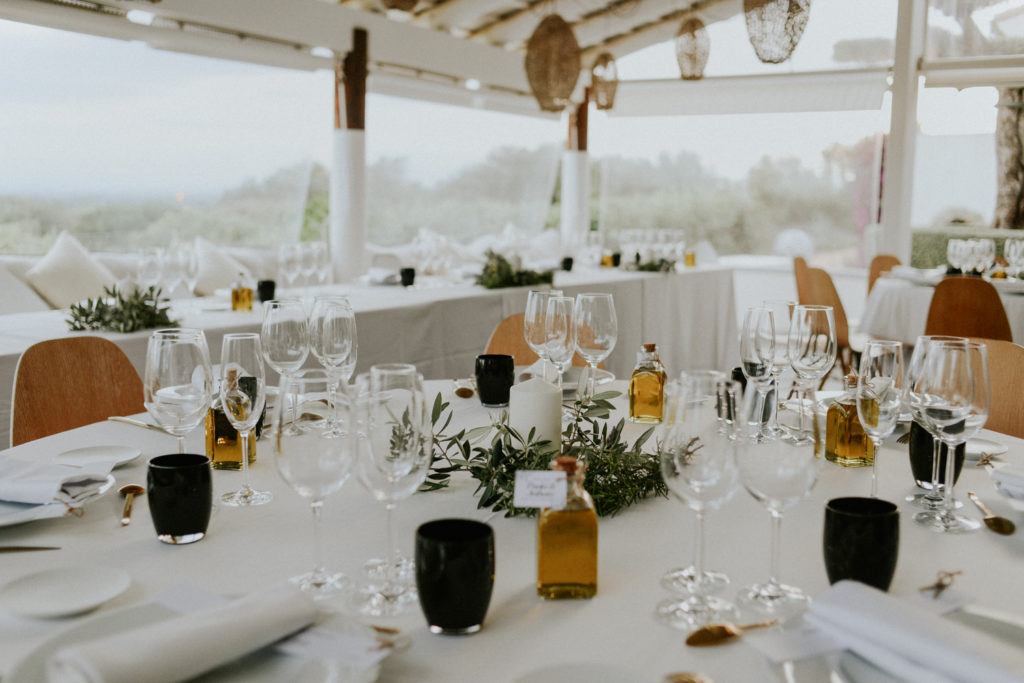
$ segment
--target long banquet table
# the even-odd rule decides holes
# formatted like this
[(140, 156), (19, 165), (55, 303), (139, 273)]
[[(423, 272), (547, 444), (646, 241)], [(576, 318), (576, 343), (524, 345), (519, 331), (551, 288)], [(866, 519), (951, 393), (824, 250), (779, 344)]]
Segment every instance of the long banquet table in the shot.
[[(729, 369), (739, 356), (732, 270), (707, 266), (673, 274), (642, 273), (608, 269), (581, 269), (556, 274), (555, 284), (569, 296), (586, 291), (611, 292), (615, 298), (619, 332), (616, 347), (605, 365), (620, 378), (630, 374), (641, 343), (658, 342), (663, 362), (670, 373), (702, 368)], [(392, 286), (336, 285), (311, 290), (348, 294), (356, 314), (359, 342), (358, 372), (380, 362), (411, 362), (427, 377), (438, 378), (468, 377), (473, 372), (473, 359), (483, 351), (494, 327), (505, 317), (524, 311), (528, 288), (486, 290), (469, 282), (453, 283), (421, 278), (423, 285), (407, 289)], [(35, 342), (68, 336), (65, 310), (0, 316), (0, 446), (8, 445), (13, 378), (20, 354)], [(183, 325), (205, 329), (213, 361), (218, 362), (222, 336), (230, 332), (259, 331), (263, 311), (257, 302), (252, 313), (203, 310), (198, 307), (228, 307), (225, 300), (205, 299), (194, 302), (180, 302)], [(100, 334), (118, 344), (142, 374), (149, 330), (128, 334)]]
[[(486, 520), (495, 528), (497, 566), (494, 593), (483, 631), (470, 637), (432, 636), (418, 612), (396, 623), (412, 640), (409, 650), (393, 654), (383, 663), (380, 682), (511, 681), (548, 664), (579, 662), (631, 673), (631, 680), (653, 683), (671, 671), (700, 671), (717, 681), (830, 680), (827, 665), (820, 660), (797, 662), (786, 672), (764, 659), (746, 640), (718, 648), (694, 649), (683, 645), (684, 634), (654, 621), (653, 606), (668, 594), (658, 585), (664, 570), (690, 562), (694, 517), (676, 500), (650, 499), (600, 523), (599, 591), (592, 600), (544, 602), (535, 595), (535, 520), (495, 517), (477, 508), (473, 480), (459, 477), (447, 491), (416, 494), (398, 508), (400, 539), (410, 553), (415, 526), (429, 519), (454, 516)], [(127, 591), (99, 609), (96, 619), (148, 600), (157, 592), (187, 582), (224, 595), (244, 594), (309, 569), (311, 544), (310, 515), (307, 504), (283, 484), (274, 471), (269, 443), (261, 441), (252, 479), (258, 487), (273, 490), (273, 502), (255, 509), (217, 508), (206, 539), (188, 546), (167, 546), (156, 541), (145, 500), (140, 500), (130, 527), (119, 527), (120, 499), (110, 493), (86, 506), (83, 518), (66, 517), (0, 528), (0, 545), (57, 545), (62, 550), (4, 555), (0, 566), (4, 580), (57, 565), (116, 567), (129, 573), (133, 582)], [(899, 561), (890, 594), (905, 598), (935, 580), (938, 570), (962, 571), (953, 587), (980, 606), (1019, 616), (1024, 614), (1024, 591), (1017, 590), (1024, 567), (1024, 532), (1006, 538), (983, 530), (964, 535), (940, 535), (915, 526), (903, 497), (914, 490), (905, 448), (890, 442), (879, 455), (880, 497), (898, 502), (901, 509)], [(824, 500), (843, 495), (868, 495), (871, 470), (841, 468), (825, 462), (819, 482), (806, 499), (787, 511), (782, 529), (782, 579), (819, 596), (828, 586), (821, 553)], [(742, 490), (708, 519), (708, 566), (728, 572), (733, 589), (768, 578), (769, 513)], [(353, 577), (364, 560), (381, 552), (385, 512), (354, 478), (324, 506), (327, 560)], [(91, 444), (125, 444), (140, 447), (143, 457), (114, 471), (118, 484), (144, 481), (146, 459), (173, 449), (173, 438), (121, 424), (101, 422), (6, 450), (5, 455), (47, 459), (66, 449)], [(53, 620), (21, 618), (0, 611), (0, 674), (6, 678), (18, 661), (64, 628), (83, 624), (90, 616)], [(1024, 525), (1024, 518), (996, 494), (985, 470), (967, 465), (957, 490), (975, 490), (997, 511)], [(486, 424), (489, 414), (473, 399), (453, 398), (451, 382), (431, 381), (426, 389), (454, 402), (457, 426)], [(990, 433), (984, 435), (1010, 446), (1000, 461), (1024, 465), (1024, 441)], [(239, 473), (215, 471), (214, 493), (237, 489)], [(190, 450), (203, 447), (199, 432), (187, 437)], [(971, 506), (965, 514), (980, 517)], [(627, 426), (634, 437), (640, 427)]]

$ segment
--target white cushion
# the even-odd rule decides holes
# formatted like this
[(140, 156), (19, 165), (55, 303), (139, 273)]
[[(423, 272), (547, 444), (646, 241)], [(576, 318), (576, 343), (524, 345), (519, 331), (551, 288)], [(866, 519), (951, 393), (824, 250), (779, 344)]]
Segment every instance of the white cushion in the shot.
[(0, 314), (42, 311), (50, 310), (50, 306), (27, 285), (13, 274), (5, 267), (0, 264), (0, 291), (4, 292), (0, 300)]
[(221, 248), (203, 238), (196, 238), (196, 247), (199, 259), (199, 273), (196, 286), (196, 293), (203, 296), (213, 295), (217, 289), (230, 288), (241, 274), (247, 279), (252, 279), (248, 268)]
[(76, 302), (89, 298), (97, 298), (104, 296), (104, 288), (112, 286), (116, 283), (116, 278), (112, 272), (95, 258), (71, 235), (67, 231), (63, 231), (49, 251), (26, 274), (26, 280), (53, 308), (66, 308)]

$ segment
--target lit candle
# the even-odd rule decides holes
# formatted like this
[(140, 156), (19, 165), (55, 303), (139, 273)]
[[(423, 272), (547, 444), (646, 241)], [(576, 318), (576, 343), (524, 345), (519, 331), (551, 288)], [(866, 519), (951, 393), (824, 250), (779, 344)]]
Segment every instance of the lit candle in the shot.
[(555, 444), (560, 444), (561, 428), (562, 393), (557, 386), (540, 378), (536, 377), (522, 383), (512, 386), (510, 390), (509, 413), (509, 425), (526, 439), (531, 429), (536, 429), (536, 440), (548, 440)]

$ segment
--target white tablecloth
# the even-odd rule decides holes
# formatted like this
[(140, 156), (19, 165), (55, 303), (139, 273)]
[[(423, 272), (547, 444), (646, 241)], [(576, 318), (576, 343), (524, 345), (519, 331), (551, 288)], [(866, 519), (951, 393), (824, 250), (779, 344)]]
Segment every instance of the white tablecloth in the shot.
[[(466, 637), (432, 636), (417, 613), (397, 623), (413, 639), (409, 650), (391, 656), (383, 665), (381, 682), (512, 681), (537, 667), (562, 662), (581, 662), (633, 670), (637, 683), (658, 681), (669, 671), (700, 671), (718, 681), (786, 680), (746, 642), (702, 650), (685, 647), (682, 633), (656, 623), (653, 608), (667, 594), (658, 584), (664, 571), (691, 561), (694, 515), (675, 499), (645, 501), (600, 523), (598, 596), (589, 601), (543, 601), (536, 596), (535, 520), (489, 518), (496, 532), (496, 587), (482, 632)], [(256, 509), (216, 509), (207, 538), (190, 546), (167, 546), (156, 541), (144, 497), (138, 503), (131, 527), (119, 527), (120, 499), (111, 493), (87, 506), (84, 517), (49, 520), (0, 529), (0, 545), (32, 544), (61, 546), (59, 551), (3, 555), (1, 567), (4, 580), (58, 564), (117, 566), (133, 577), (129, 590), (100, 609), (101, 613), (144, 602), (157, 592), (186, 581), (223, 594), (244, 594), (272, 581), (306, 571), (311, 563), (310, 515), (307, 504), (283, 484), (274, 471), (268, 443), (263, 442), (252, 473), (255, 485), (275, 492), (272, 503)], [(905, 447), (886, 447), (879, 457), (880, 496), (901, 506), (899, 561), (890, 594), (904, 597), (933, 582), (939, 570), (960, 570), (954, 588), (976, 599), (978, 605), (1024, 616), (1024, 591), (1017, 590), (1024, 567), (1024, 535), (1001, 537), (984, 530), (965, 535), (940, 535), (916, 526), (904, 496), (914, 490)], [(867, 495), (870, 489), (870, 469), (844, 469), (825, 462), (822, 478), (808, 499), (788, 510), (783, 524), (781, 578), (817, 596), (828, 587), (821, 547), (825, 500), (842, 495)], [(723, 508), (708, 517), (707, 566), (728, 572), (733, 581), (726, 598), (742, 586), (768, 578), (770, 514), (742, 489)], [(326, 555), (330, 565), (355, 576), (364, 560), (383, 551), (384, 511), (353, 477), (324, 507)], [(119, 484), (145, 481), (145, 459), (173, 448), (174, 439), (122, 424), (100, 423), (10, 449), (12, 455), (47, 458), (65, 449), (89, 444), (128, 443), (143, 448), (143, 458), (114, 472)], [(476, 508), (475, 481), (460, 478), (446, 491), (415, 495), (398, 508), (401, 545), (411, 553), (414, 529), (421, 521), (448, 516), (488, 519), (488, 513)], [(0, 612), (0, 675), (6, 674), (21, 657), (65, 627), (88, 619), (33, 620)], [(975, 490), (997, 511), (1024, 525), (1024, 514), (1013, 512), (997, 494), (983, 469), (966, 466), (957, 490)], [(486, 422), (487, 414), (474, 399), (453, 399), (449, 382), (429, 382), (428, 392), (441, 391), (459, 407), (457, 424), (474, 425)], [(1024, 440), (987, 434), (1011, 446), (1002, 461), (1024, 463)], [(238, 472), (214, 472), (215, 493), (237, 488)], [(831, 680), (806, 661), (796, 668), (813, 672), (795, 681)], [(189, 435), (189, 448), (202, 448), (201, 433)], [(963, 511), (979, 519), (972, 506)]]
[[(919, 335), (924, 334), (929, 308), (934, 290), (934, 286), (917, 284), (905, 280), (884, 277), (878, 279), (867, 300), (864, 314), (859, 327), (860, 331), (873, 337), (895, 340), (913, 345)], [(1024, 342), (1024, 295), (1003, 293), (1001, 297), (1009, 320), (1014, 340), (1018, 344)]]
[[(738, 333), (735, 320), (732, 270), (715, 268), (698, 268), (671, 275), (592, 269), (556, 273), (556, 283), (569, 297), (588, 290), (614, 294), (619, 330), (617, 345), (605, 366), (619, 377), (628, 377), (642, 342), (658, 342), (662, 359), (670, 373), (703, 368), (729, 369), (738, 363)], [(494, 327), (506, 316), (524, 311), (528, 288), (489, 290), (467, 283), (439, 283), (422, 277), (423, 287), (333, 285), (322, 289), (349, 295), (356, 313), (359, 342), (358, 372), (382, 362), (411, 362), (428, 378), (468, 377), (472, 374), (474, 358), (483, 351)], [(67, 330), (65, 311), (0, 315), (0, 446), (8, 445), (12, 386), (18, 358), (32, 343), (71, 335)], [(225, 310), (184, 314), (182, 324), (205, 329), (213, 362), (218, 362), (223, 334), (259, 330), (263, 311), (257, 302), (252, 313)], [(142, 374), (149, 330), (130, 334), (100, 334), (118, 344)], [(226, 307), (228, 302), (204, 299), (198, 305)]]

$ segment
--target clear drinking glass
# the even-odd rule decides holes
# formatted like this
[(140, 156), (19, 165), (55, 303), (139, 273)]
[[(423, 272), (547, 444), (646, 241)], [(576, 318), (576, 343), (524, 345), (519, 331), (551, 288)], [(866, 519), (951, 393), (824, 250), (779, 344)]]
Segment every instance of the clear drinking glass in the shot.
[(357, 469), (360, 480), (375, 498), (384, 504), (387, 512), (386, 554), (383, 559), (369, 561), (365, 568), (369, 581), (353, 597), (359, 612), (373, 616), (393, 616), (405, 613), (416, 605), (415, 570), (412, 560), (403, 555), (396, 541), (395, 526), (396, 509), (399, 503), (413, 494), (424, 481), (431, 462), (432, 437), (429, 412), (422, 386), (422, 379), (412, 364), (385, 364), (372, 366), (368, 376), (361, 376), (357, 383), (361, 428), (358, 443)]
[(1020, 278), (1024, 268), (1024, 239), (1006, 239), (1003, 246), (1004, 257), (1007, 261), (1010, 267), (1011, 273), (1014, 277)]
[(264, 316), (261, 328), (261, 336), (264, 358), (269, 366), (280, 375), (289, 375), (298, 371), (304, 363), (309, 353), (309, 332), (307, 316), (302, 302), (297, 299), (280, 299), (264, 302)]
[(530, 348), (540, 357), (544, 380), (548, 378), (548, 366), (550, 362), (547, 357), (547, 351), (545, 333), (545, 325), (548, 300), (554, 296), (562, 296), (562, 290), (530, 290), (527, 297), (524, 319), (524, 338)]
[(825, 377), (835, 363), (837, 351), (836, 333), (833, 308), (829, 306), (813, 305), (797, 305), (793, 310), (788, 341), (788, 355), (791, 366), (796, 374), (796, 380), (799, 393), (799, 425), (798, 432), (787, 436), (798, 442), (806, 444), (813, 442), (813, 436), (808, 432), (806, 420), (809, 407), (813, 415), (814, 403), (807, 400), (808, 391), (813, 392), (818, 382)]
[[(280, 399), (273, 416), (281, 436), (272, 440), (276, 467), (282, 479), (298, 494), (309, 501), (313, 517), (313, 555), (314, 565), (312, 571), (292, 578), (302, 589), (317, 598), (330, 597), (349, 586), (352, 582), (342, 573), (328, 571), (323, 560), (321, 518), (323, 505), (326, 497), (342, 488), (351, 474), (355, 458), (355, 452), (352, 437), (338, 438), (330, 432), (325, 420), (318, 419), (331, 385), (337, 383), (325, 371), (307, 370), (292, 376), (282, 376), (280, 386)], [(290, 432), (281, 428), (292, 413), (299, 415), (300, 428)]]
[(754, 414), (759, 420), (758, 430), (762, 437), (769, 437), (772, 430), (771, 414), (774, 406), (767, 406), (767, 396), (772, 384), (775, 358), (775, 332), (773, 311), (766, 307), (751, 307), (746, 310), (742, 327), (740, 343), (741, 369), (745, 377), (756, 388), (758, 407)]
[(861, 354), (857, 391), (857, 411), (862, 427), (874, 444), (872, 467), (871, 497), (877, 497), (877, 461), (882, 441), (892, 433), (897, 423), (902, 409), (904, 392), (903, 373), (903, 350), (900, 341), (868, 340)]
[(558, 375), (557, 382), (560, 389), (563, 385), (562, 377), (572, 361), (575, 350), (575, 343), (573, 337), (573, 310), (574, 300), (569, 297), (553, 296), (548, 299), (544, 330), (546, 356), (554, 365)]
[(187, 328), (156, 330), (148, 340), (144, 378), (144, 404), (148, 412), (163, 429), (177, 438), (179, 454), (185, 452), (184, 443), (185, 436), (203, 422), (210, 407), (214, 390), (213, 375), (206, 338), (202, 330)]
[(734, 619), (737, 613), (733, 604), (712, 595), (728, 584), (728, 578), (720, 572), (707, 572), (704, 567), (704, 521), (708, 512), (717, 509), (731, 498), (737, 488), (738, 474), (735, 458), (735, 416), (740, 396), (740, 384), (725, 377), (722, 373), (703, 371), (687, 374), (666, 392), (671, 396), (666, 416), (667, 428), (660, 450), (661, 471), (668, 488), (696, 514), (693, 566), (670, 571), (662, 580), (664, 587), (690, 595), (666, 599), (657, 605), (656, 615), (661, 621), (677, 628), (687, 629), (713, 622)]
[(594, 396), (598, 364), (607, 358), (614, 349), (617, 339), (617, 319), (612, 295), (605, 293), (584, 293), (577, 295), (573, 310), (573, 334), (576, 349), (588, 364), (590, 369), (588, 375), (587, 396)]
[(346, 386), (354, 368), (354, 362), (351, 358), (356, 347), (356, 327), (355, 316), (348, 298), (341, 295), (320, 295), (315, 298), (309, 321), (310, 347), (313, 354), (324, 368), (328, 377), (333, 380), (328, 388), (328, 399), (331, 410), (327, 413), (328, 427), (324, 433), (324, 437), (341, 436), (343, 427), (338, 420), (338, 394), (339, 384)]
[(796, 305), (796, 301), (786, 300), (764, 300), (761, 305), (771, 310), (775, 332), (775, 349), (771, 372), (772, 376), (772, 390), (774, 394), (774, 409), (771, 415), (770, 430), (777, 433), (780, 429), (779, 412), (784, 406), (780, 380), (790, 365), (788, 355), (788, 338), (792, 312)]
[(986, 346), (975, 342), (929, 342), (923, 361), (925, 367), (912, 390), (927, 429), (947, 446), (944, 498), (943, 509), (936, 511), (922, 511), (915, 516), (916, 522), (938, 532), (952, 533), (973, 531), (981, 527), (979, 522), (956, 513), (953, 494), (956, 448), (978, 432), (987, 420), (990, 404), (990, 392)]
[(221, 404), (228, 421), (240, 433), (242, 484), (237, 491), (224, 494), (221, 499), (225, 505), (240, 507), (258, 506), (268, 503), (273, 497), (270, 492), (253, 489), (249, 482), (248, 441), (252, 431), (263, 412), (266, 396), (266, 377), (260, 335), (256, 333), (236, 333), (225, 335), (222, 341), (220, 391)]

